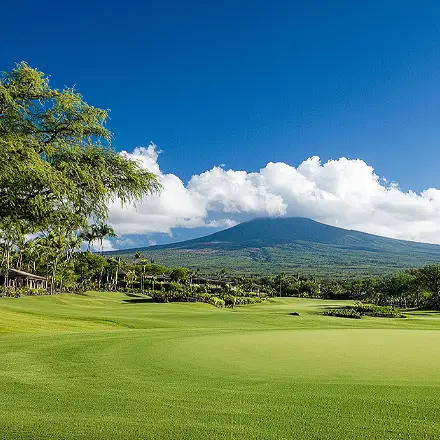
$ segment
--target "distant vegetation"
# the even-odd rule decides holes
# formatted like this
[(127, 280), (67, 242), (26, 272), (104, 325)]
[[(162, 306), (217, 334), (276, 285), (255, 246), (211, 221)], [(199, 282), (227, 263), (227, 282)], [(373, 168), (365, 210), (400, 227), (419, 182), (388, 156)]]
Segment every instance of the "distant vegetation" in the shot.
[[(135, 255), (133, 260), (125, 260), (118, 257), (106, 257), (90, 252), (74, 252), (67, 263), (64, 259), (59, 267), (57, 282), (58, 291), (116, 290), (147, 295), (157, 302), (171, 302), (176, 301), (209, 303), (219, 307), (232, 307), (239, 305), (260, 302), (267, 298), (280, 296), (287, 297), (330, 299), (357, 299), (374, 305), (395, 308), (417, 308), (440, 309), (440, 265), (429, 265), (422, 268), (410, 269), (379, 277), (341, 279), (328, 277), (322, 278), (282, 273), (268, 276), (244, 275), (238, 276), (228, 273), (223, 269), (213, 274), (205, 274), (201, 271), (178, 267), (169, 268), (156, 263), (139, 252)], [(27, 269), (31, 268), (38, 273), (44, 273), (47, 261), (44, 253), (28, 244), (23, 249), (17, 248), (10, 254), (11, 264)], [(16, 288), (2, 286), (0, 290), (0, 295), (15, 296), (45, 293), (40, 289)], [(366, 304), (362, 310), (359, 305), (354, 309), (360, 314), (373, 316), (375, 311), (385, 312), (387, 310), (371, 309)], [(350, 313), (338, 311), (339, 315)], [(102, 227), (95, 229), (103, 231)], [(390, 316), (396, 314), (390, 311)]]

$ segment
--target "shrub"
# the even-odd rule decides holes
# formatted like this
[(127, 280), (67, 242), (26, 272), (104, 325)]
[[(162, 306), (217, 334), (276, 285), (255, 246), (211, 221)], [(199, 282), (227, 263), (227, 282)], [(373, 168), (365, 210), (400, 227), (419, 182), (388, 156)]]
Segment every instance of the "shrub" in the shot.
[(48, 293), (48, 291), (46, 289), (42, 288), (32, 288), (28, 290), (28, 295), (33, 296), (38, 296), (47, 295)]
[(324, 312), (324, 315), (329, 316), (333, 316), (347, 318), (357, 319), (361, 319), (361, 313), (356, 310), (352, 308), (348, 308), (344, 309), (331, 309)]
[(10, 286), (0, 286), (0, 297), (16, 297), (18, 298), (22, 296), (39, 296), (48, 294), (48, 290), (41, 288), (33, 288), (23, 287), (17, 288)]
[(16, 296), (16, 292), (14, 288), (10, 286), (0, 286), (0, 297), (14, 297)]
[(363, 316), (383, 317), (394, 318), (403, 318), (405, 317), (399, 310), (389, 306), (378, 306), (371, 304), (356, 302), (353, 307), (342, 308), (336, 309), (331, 309), (324, 312), (324, 315), (328, 316), (332, 316), (345, 317), (350, 318), (359, 319)]
[(393, 307), (389, 306), (378, 306), (371, 304), (359, 302), (354, 303), (354, 309), (360, 313), (360, 314), (369, 316), (378, 317), (399, 318), (403, 318), (404, 316), (399, 310)]
[[(210, 292), (202, 291), (197, 288), (187, 288), (185, 291), (180, 284), (170, 282), (168, 286), (162, 286), (161, 290), (150, 291), (146, 292), (154, 301), (159, 302), (198, 301), (208, 303), (220, 308), (225, 307), (233, 307), (237, 305), (242, 305), (258, 303), (262, 302), (265, 298), (265, 296), (258, 296), (255, 294), (250, 294), (253, 296), (237, 296), (216, 289), (215, 293), (211, 290)], [(171, 289), (171, 287), (176, 287), (176, 289)]]
[(215, 296), (210, 295), (210, 297), (208, 301), (208, 303), (214, 305), (215, 307), (222, 308), (225, 306), (225, 301), (222, 299)]

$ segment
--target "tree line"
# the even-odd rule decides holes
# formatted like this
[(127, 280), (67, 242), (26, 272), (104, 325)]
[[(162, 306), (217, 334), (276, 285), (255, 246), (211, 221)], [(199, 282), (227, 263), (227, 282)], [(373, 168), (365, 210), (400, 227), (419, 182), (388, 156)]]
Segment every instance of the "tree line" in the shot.
[(271, 291), (272, 295), (305, 297), (329, 299), (360, 299), (379, 306), (389, 306), (405, 308), (417, 308), (440, 309), (440, 264), (432, 264), (427, 266), (399, 271), (393, 274), (380, 277), (340, 280), (342, 279), (318, 279), (311, 277), (295, 276), (280, 274), (273, 277), (264, 277), (258, 278), (252, 282), (260, 284), (262, 288)]

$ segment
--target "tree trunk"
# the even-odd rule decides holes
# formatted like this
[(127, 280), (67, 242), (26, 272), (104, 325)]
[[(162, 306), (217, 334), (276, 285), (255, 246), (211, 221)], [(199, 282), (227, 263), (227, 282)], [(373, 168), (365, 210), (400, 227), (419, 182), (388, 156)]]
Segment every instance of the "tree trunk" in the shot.
[(8, 286), (9, 281), (9, 277), (10, 259), (10, 253), (9, 246), (7, 246), (6, 251), (6, 267), (4, 285), (7, 286)]
[(55, 285), (55, 280), (57, 267), (58, 257), (55, 257), (53, 264), (51, 278), (50, 294), (52, 295), (54, 293)]

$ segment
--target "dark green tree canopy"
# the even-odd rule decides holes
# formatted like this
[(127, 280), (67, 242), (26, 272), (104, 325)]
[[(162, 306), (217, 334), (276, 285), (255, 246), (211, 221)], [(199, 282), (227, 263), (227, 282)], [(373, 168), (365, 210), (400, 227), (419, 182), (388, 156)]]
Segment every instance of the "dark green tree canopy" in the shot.
[(0, 79), (0, 222), (10, 217), (28, 223), (35, 229), (47, 228), (51, 223), (65, 222), (68, 218), (77, 227), (88, 218), (105, 221), (109, 201), (119, 199), (124, 204), (138, 200), (144, 195), (160, 190), (160, 185), (155, 175), (145, 170), (136, 162), (120, 155), (111, 147), (111, 134), (105, 127), (108, 111), (91, 106), (84, 101), (81, 95), (72, 89), (57, 90), (50, 87), (48, 77), (24, 63), (20, 63), (12, 71), (1, 73)]

